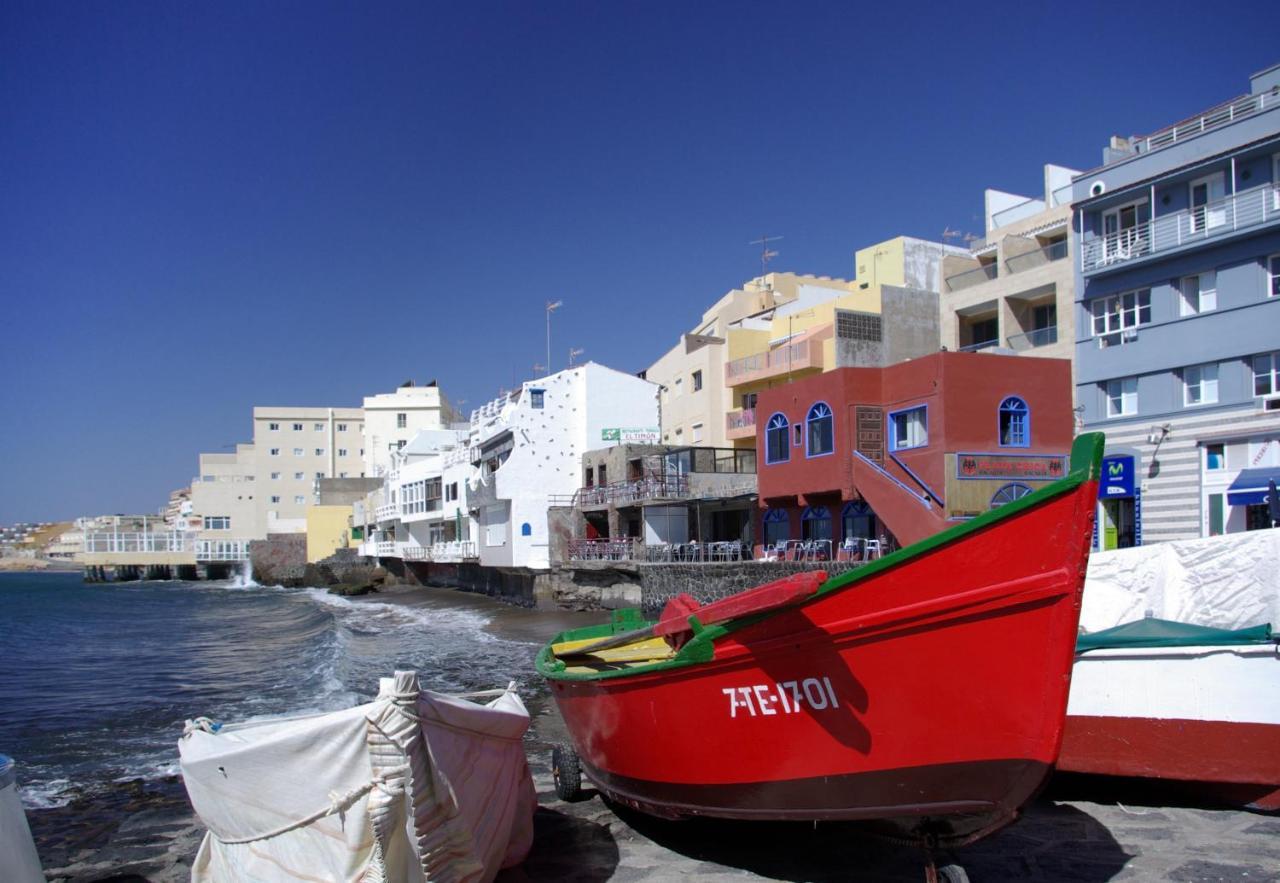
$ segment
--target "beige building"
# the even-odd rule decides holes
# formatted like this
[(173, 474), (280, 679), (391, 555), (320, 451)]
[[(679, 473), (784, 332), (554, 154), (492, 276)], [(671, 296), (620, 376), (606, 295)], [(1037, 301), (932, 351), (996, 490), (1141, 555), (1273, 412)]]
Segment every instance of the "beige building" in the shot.
[(464, 422), (435, 382), (420, 387), (411, 382), (398, 388), (394, 392), (365, 397), (363, 401), (363, 465), (360, 473), (373, 477), (383, 477), (392, 467), (392, 453), (401, 449), (421, 430), (445, 429)]
[(971, 242), (969, 254), (948, 256), (945, 260), (940, 319), (943, 345), (952, 350), (972, 351), (994, 348), (1035, 356), (1072, 359), (1074, 352), (1074, 278), (1069, 241), (1071, 213), (1071, 178), (1077, 171), (1046, 164), (1043, 197), (1027, 197), (994, 190), (985, 191), (985, 237)]
[(832, 297), (849, 292), (850, 282), (829, 277), (781, 273), (771, 273), (749, 281), (740, 288), (728, 292), (702, 314), (701, 321), (643, 373), (644, 377), (660, 386), (662, 442), (676, 445), (731, 446), (725, 415), (736, 407), (731, 388), (725, 384), (725, 365), (729, 350), (728, 340), (731, 327), (746, 317), (760, 315), (797, 300), (803, 291), (814, 291), (820, 296)]

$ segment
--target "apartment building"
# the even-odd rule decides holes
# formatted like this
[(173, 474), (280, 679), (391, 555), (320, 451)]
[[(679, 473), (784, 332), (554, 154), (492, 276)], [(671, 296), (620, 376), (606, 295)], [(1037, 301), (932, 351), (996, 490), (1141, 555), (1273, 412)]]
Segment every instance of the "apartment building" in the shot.
[(1280, 68), (1279, 64), (1252, 76), (1249, 92), (1147, 136), (1112, 140), (1101, 166), (1074, 178), (1073, 263), (1076, 276), (1076, 395), (1085, 429), (1103, 429), (1109, 438), (1096, 546), (1105, 549), (1269, 527), (1262, 500), (1268, 477), (1280, 477)]
[(373, 509), (376, 527), (364, 549), (365, 554), (382, 558), (398, 558), (409, 561), (458, 562), (477, 558), (471, 536), (471, 519), (468, 511), (467, 482), (471, 469), (468, 454), (468, 431), (447, 429), (421, 430), (410, 442), (393, 454), (391, 469), (387, 472), (384, 485), (377, 494), (378, 503)]
[(1071, 178), (1079, 172), (1059, 166), (1045, 165), (1043, 196), (1029, 197), (988, 189), (984, 195), (985, 236), (971, 243), (969, 254), (950, 254), (943, 259), (943, 285), (940, 299), (942, 344), (952, 351), (974, 351), (995, 348), (1032, 356), (1071, 359), (1074, 354), (1074, 310), (1075, 276), (1070, 256)]
[(428, 384), (419, 386), (410, 381), (393, 391), (363, 398), (363, 439), (359, 446), (363, 451), (363, 473), (376, 477), (383, 476), (391, 467), (393, 454), (409, 443), (420, 431), (447, 428), (460, 422), (461, 418), (433, 379)]
[(543, 569), (550, 567), (548, 513), (553, 497), (570, 497), (577, 488), (582, 453), (626, 443), (656, 442), (659, 436), (658, 385), (633, 375), (590, 362), (523, 384), (520, 389), (499, 397), (473, 412), (469, 440), (471, 475), (467, 490), (469, 507), (476, 521), (474, 533), (481, 565)]
[(754, 448), (758, 432), (756, 402), (761, 392), (797, 379), (842, 367), (890, 364), (937, 351), (940, 345), (938, 293), (942, 283), (942, 263), (944, 256), (968, 254), (963, 249), (907, 237), (898, 237), (855, 252), (856, 276), (852, 283), (799, 286), (795, 299), (729, 323), (723, 381), (733, 401), (726, 417), (726, 437), (736, 447)]
[(743, 318), (761, 314), (796, 300), (802, 291), (816, 290), (830, 292), (832, 296), (849, 293), (849, 281), (827, 277), (786, 273), (768, 273), (728, 292), (706, 311), (693, 329), (682, 335), (679, 342), (643, 372), (642, 376), (658, 385), (661, 397), (660, 425), (663, 443), (702, 445), (724, 447), (731, 443), (725, 415), (735, 407), (731, 389), (726, 385), (724, 366), (727, 357), (729, 328)]

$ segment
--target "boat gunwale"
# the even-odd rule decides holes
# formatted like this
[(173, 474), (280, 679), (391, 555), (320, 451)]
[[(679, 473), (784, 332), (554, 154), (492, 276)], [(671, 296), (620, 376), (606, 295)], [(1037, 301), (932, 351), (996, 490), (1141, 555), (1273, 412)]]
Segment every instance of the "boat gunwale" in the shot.
[(710, 626), (695, 626), (695, 635), (671, 658), (631, 667), (582, 672), (566, 670), (565, 664), (554, 656), (552, 647), (567, 640), (609, 637), (617, 632), (613, 623), (568, 630), (556, 635), (540, 649), (535, 661), (536, 670), (549, 681), (578, 682), (609, 680), (677, 669), (712, 661), (714, 657), (714, 641), (782, 612), (802, 609), (838, 592), (984, 531), (990, 526), (1015, 518), (1029, 510), (1078, 490), (1081, 485), (1100, 476), (1105, 437), (1099, 431), (1078, 436), (1072, 446), (1068, 475), (1029, 494), (876, 560), (852, 569), (821, 584), (813, 595), (796, 604)]

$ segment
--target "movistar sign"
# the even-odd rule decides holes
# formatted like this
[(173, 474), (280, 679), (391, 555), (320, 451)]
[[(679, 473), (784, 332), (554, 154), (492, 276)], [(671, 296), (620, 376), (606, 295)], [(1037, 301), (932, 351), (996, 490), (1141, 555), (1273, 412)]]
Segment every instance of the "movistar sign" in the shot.
[(1100, 499), (1120, 497), (1134, 497), (1135, 485), (1135, 458), (1130, 455), (1104, 457), (1102, 472), (1098, 494)]

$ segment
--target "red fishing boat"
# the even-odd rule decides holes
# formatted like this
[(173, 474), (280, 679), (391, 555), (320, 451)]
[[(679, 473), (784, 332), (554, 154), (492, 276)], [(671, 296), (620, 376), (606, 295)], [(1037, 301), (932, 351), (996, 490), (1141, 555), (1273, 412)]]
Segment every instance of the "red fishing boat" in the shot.
[(1068, 476), (1034, 493), (838, 577), (804, 573), (703, 607), (685, 596), (670, 603), (656, 622), (641, 622), (637, 614), (616, 616), (611, 624), (561, 633), (540, 651), (536, 665), (549, 684), (573, 741), (555, 756), (561, 795), (572, 795), (578, 770), (613, 800), (662, 817), (709, 816), (745, 819), (889, 819), (929, 844), (961, 845), (1009, 823), (1042, 786), (1059, 754), (1096, 500), (1103, 436), (1090, 433), (1075, 440)]

